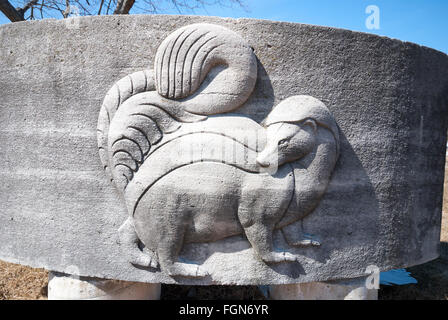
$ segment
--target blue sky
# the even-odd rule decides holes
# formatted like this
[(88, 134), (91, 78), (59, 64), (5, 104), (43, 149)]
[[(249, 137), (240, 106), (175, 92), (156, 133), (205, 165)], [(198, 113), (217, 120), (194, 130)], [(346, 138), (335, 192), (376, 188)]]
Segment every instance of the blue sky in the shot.
[[(235, 6), (228, 8), (216, 6), (207, 7), (207, 10), (197, 9), (194, 14), (228, 17), (244, 17), (303, 23), (336, 27), (377, 34), (421, 44), (448, 53), (448, 0), (309, 0), (245, 0), (247, 10)], [(366, 7), (370, 5), (376, 5), (380, 11), (380, 30), (367, 29), (365, 22), (369, 14), (365, 13)], [(174, 8), (169, 8), (163, 13), (178, 14)], [(9, 21), (0, 13), (0, 24)], [(140, 9), (136, 7), (130, 13), (141, 13)]]

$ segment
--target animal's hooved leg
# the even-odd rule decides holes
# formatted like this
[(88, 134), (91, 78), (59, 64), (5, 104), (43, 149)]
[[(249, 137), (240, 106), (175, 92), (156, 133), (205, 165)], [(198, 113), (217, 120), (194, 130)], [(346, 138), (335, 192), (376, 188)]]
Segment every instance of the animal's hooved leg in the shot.
[(271, 252), (262, 256), (263, 261), (270, 263), (289, 262), (293, 262), (297, 260), (297, 257), (291, 253), (287, 252)]
[(144, 252), (138, 247), (139, 239), (135, 231), (133, 223), (132, 218), (128, 218), (118, 230), (119, 236), (119, 242), (121, 247), (124, 252), (128, 257), (129, 262), (135, 265), (146, 267), (150, 267), (157, 268), (158, 264), (155, 254), (151, 251), (145, 248)]
[(157, 268), (159, 264), (158, 263), (155, 253), (147, 249), (146, 248), (142, 251), (141, 252), (137, 245), (138, 252), (134, 250), (134, 254), (132, 254), (130, 261), (131, 263), (136, 265), (148, 267)]
[(292, 246), (299, 247), (316, 247), (321, 245), (322, 244), (318, 241), (310, 239), (305, 239), (291, 243)]
[(321, 245), (320, 241), (313, 239), (312, 235), (307, 235), (299, 240), (295, 239), (290, 239), (290, 238), (286, 232), (282, 229), (281, 230), (283, 235), (286, 241), (290, 246), (295, 247), (317, 247)]
[(195, 264), (180, 263), (178, 262), (170, 266), (167, 272), (171, 276), (178, 276), (191, 277), (198, 278), (205, 277), (209, 275), (207, 271), (199, 265)]

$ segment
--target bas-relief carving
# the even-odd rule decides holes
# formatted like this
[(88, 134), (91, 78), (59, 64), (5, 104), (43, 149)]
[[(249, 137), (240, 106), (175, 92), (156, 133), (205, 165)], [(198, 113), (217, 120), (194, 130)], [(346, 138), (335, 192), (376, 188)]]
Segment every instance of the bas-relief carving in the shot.
[[(296, 256), (289, 252), (275, 250), (273, 243), (273, 232), (301, 219), (313, 211), (324, 194), (339, 154), (339, 132), (332, 114), (322, 102), (310, 96), (291, 96), (274, 107), (262, 124), (236, 112), (245, 103), (253, 91), (257, 76), (257, 61), (252, 49), (239, 35), (223, 27), (209, 24), (194, 24), (176, 30), (163, 41), (157, 51), (153, 70), (140, 71), (119, 80), (107, 93), (100, 112), (98, 124), (98, 141), (100, 157), (105, 170), (122, 195), (130, 216), (119, 229), (120, 243), (132, 264), (158, 268), (172, 276), (204, 277), (209, 273), (198, 264), (181, 262), (178, 256), (184, 244), (212, 242), (232, 236), (244, 234), (258, 257), (267, 264), (296, 261)], [(293, 241), (285, 238), (290, 246), (320, 246), (318, 241), (307, 239)]]

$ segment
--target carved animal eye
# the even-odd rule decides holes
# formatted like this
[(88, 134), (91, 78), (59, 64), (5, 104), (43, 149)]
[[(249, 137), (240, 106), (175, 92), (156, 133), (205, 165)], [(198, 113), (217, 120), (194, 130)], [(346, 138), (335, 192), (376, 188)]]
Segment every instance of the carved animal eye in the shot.
[(278, 144), (279, 145), (284, 145), (288, 144), (289, 140), (290, 139), (283, 139), (279, 141)]

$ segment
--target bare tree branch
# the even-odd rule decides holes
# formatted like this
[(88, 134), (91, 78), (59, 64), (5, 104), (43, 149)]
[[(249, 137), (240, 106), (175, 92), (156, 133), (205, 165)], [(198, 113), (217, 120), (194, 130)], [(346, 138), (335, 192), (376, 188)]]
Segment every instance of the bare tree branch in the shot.
[[(25, 13), (28, 9), (31, 9), (31, 12), (34, 6), (38, 1), (39, 0), (32, 0), (28, 2), (21, 8), (17, 8), (17, 10), (23, 17)], [(31, 14), (32, 16), (32, 13)]]
[(0, 0), (0, 11), (12, 22), (16, 22), (25, 20), (23, 14), (22, 14), (16, 9), (12, 6), (8, 0)]
[(131, 9), (135, 2), (135, 0), (118, 0), (117, 3), (117, 5), (114, 11), (114, 14), (129, 14), (130, 9)]
[(99, 8), (97, 16), (98, 15), (102, 14), (101, 13), (104, 2), (104, 0), (101, 0), (100, 7)]
[(42, 20), (43, 18), (43, 2), (42, 2), (39, 8), (40, 13), (41, 17)]
[(109, 0), (108, 3), (107, 10), (106, 11), (106, 15), (110, 14), (109, 13), (111, 2), (111, 0)]
[(65, 2), (65, 9), (62, 13), (63, 17), (66, 18), (69, 16), (70, 12), (70, 2), (71, 1), (67, 0)]
[[(79, 13), (80, 15), (123, 14), (129, 14), (130, 10), (135, 7), (148, 13), (161, 13), (175, 9), (179, 13), (194, 13), (195, 9), (203, 8), (205, 11), (207, 6), (211, 6), (218, 5), (224, 7), (231, 7), (234, 5), (244, 8), (243, 4), (244, 0), (106, 0), (9, 0), (0, 0), (0, 11), (4, 13), (12, 22), (27, 20), (32, 20), (38, 18), (56, 18), (60, 14), (63, 18), (67, 18), (71, 15)], [(29, 10), (29, 14), (25, 19), (25, 13)], [(40, 16), (36, 16), (35, 8)]]

